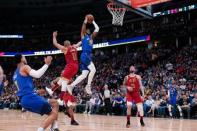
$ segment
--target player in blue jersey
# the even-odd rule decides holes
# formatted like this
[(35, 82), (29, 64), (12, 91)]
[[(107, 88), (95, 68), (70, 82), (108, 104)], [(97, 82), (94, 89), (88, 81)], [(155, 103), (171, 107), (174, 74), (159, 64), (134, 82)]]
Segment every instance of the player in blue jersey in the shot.
[[(92, 61), (93, 42), (94, 39), (97, 35), (99, 31), (99, 27), (98, 26), (94, 20), (92, 15), (87, 15), (85, 18), (84, 23), (83, 23), (81, 31), (82, 51), (80, 58), (81, 64), (80, 66), (82, 73), (81, 75), (77, 77), (75, 81), (69, 85), (68, 86), (68, 91), (71, 95), (72, 93), (73, 87), (75, 86), (83, 80), (88, 76), (88, 80), (87, 84), (85, 88), (87, 93), (90, 94), (92, 94), (91, 89), (91, 84), (94, 76), (96, 72), (96, 69), (94, 63)], [(92, 34), (91, 30), (91, 25), (93, 25), (95, 29), (94, 30)], [(89, 17), (92, 18), (92, 21), (89, 20)]]
[[(171, 84), (169, 84), (168, 97), (168, 109), (170, 117), (174, 116), (172, 114), (172, 108), (175, 108), (177, 105), (177, 101), (178, 95), (177, 86), (175, 80), (172, 80)], [(178, 109), (180, 113), (180, 117), (182, 117), (182, 111), (180, 107), (178, 105)]]
[(49, 116), (43, 121), (41, 125), (38, 129), (37, 131), (45, 131), (46, 128), (51, 125), (51, 131), (59, 131), (58, 127), (57, 126), (57, 122), (59, 106), (56, 100), (52, 99), (51, 99), (48, 101), (42, 97), (37, 94), (34, 90), (33, 78), (40, 78), (45, 72), (48, 68), (51, 63), (53, 57), (49, 56), (44, 59), (45, 65), (41, 68), (39, 70), (35, 70), (33, 69), (28, 65), (27, 64), (26, 58), (22, 55), (21, 54), (17, 54), (16, 56), (15, 54), (15, 61), (17, 65), (17, 68), (13, 76), (13, 80), (16, 85), (18, 89), (17, 96), (19, 97), (20, 101), (22, 107), (27, 110), (42, 115), (44, 115), (45, 114)]

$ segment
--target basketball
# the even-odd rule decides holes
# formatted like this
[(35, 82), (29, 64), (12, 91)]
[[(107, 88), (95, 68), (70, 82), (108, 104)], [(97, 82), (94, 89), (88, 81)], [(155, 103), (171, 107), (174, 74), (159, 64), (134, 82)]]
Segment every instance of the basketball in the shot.
[(92, 14), (88, 14), (87, 16), (86, 14), (87, 21), (88, 23), (92, 23), (94, 20), (94, 16)]

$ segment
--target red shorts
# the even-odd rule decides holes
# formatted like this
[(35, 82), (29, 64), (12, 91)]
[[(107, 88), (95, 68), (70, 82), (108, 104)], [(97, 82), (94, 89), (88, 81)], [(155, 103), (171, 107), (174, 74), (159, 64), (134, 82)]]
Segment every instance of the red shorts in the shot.
[(128, 102), (137, 103), (135, 104), (140, 103), (144, 102), (143, 101), (140, 95), (141, 94), (136, 93), (132, 93), (131, 95), (131, 93), (127, 93), (126, 97), (127, 101)]
[(76, 100), (74, 96), (69, 94), (67, 91), (65, 94), (64, 92), (63, 100), (66, 105), (68, 102), (68, 101), (72, 103), (76, 103)]
[(77, 63), (69, 63), (71, 64), (67, 64), (63, 72), (62, 77), (67, 78), (65, 79), (71, 80), (77, 73), (78, 72), (78, 68), (79, 68)]

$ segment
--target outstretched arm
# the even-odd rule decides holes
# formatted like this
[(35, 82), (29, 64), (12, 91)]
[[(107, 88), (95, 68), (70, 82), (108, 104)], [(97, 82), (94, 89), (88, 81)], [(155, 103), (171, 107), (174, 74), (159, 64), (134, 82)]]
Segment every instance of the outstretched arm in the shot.
[(63, 51), (65, 50), (65, 47), (58, 43), (57, 40), (57, 31), (53, 32), (53, 45), (57, 48)]
[(20, 73), (25, 76), (28, 76), (29, 75), (35, 78), (40, 78), (46, 71), (51, 63), (52, 59), (52, 57), (51, 56), (47, 56), (44, 60), (45, 61), (45, 65), (42, 65), (44, 66), (39, 69), (40, 70), (35, 70), (30, 67), (31, 66), (26, 65), (21, 68)]
[(83, 39), (86, 33), (86, 26), (87, 22), (87, 18), (86, 16), (82, 26), (81, 31), (81, 39)]
[(81, 41), (79, 42), (78, 43), (73, 45), (76, 49), (77, 48), (81, 46), (82, 42)]
[(95, 21), (93, 21), (93, 24), (95, 29), (92, 35), (92, 39), (94, 39), (97, 35), (99, 31), (99, 27)]

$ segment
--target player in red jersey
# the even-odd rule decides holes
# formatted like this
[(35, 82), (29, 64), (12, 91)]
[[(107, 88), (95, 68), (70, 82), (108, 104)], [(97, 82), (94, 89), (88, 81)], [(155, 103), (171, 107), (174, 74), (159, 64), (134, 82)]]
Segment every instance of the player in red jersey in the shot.
[[(67, 92), (63, 94), (61, 92), (61, 86), (62, 85), (58, 84), (58, 82), (60, 79), (60, 77), (57, 78), (51, 82), (51, 88), (47, 88), (46, 86), (46, 89), (47, 93), (52, 97), (57, 97), (54, 99), (57, 99), (59, 100), (57, 100), (59, 104), (60, 105), (65, 107), (66, 109), (66, 111), (64, 112), (71, 120), (71, 125), (79, 125), (77, 121), (76, 121), (74, 117), (74, 113), (73, 111), (76, 105), (76, 100), (74, 96), (69, 94), (68, 92)], [(58, 98), (61, 98), (59, 99)]]
[[(136, 103), (138, 111), (140, 118), (140, 122), (141, 126), (145, 126), (143, 119), (144, 114), (143, 107), (143, 98), (142, 98), (144, 95), (144, 88), (141, 81), (141, 77), (139, 75), (135, 74), (135, 70), (136, 71), (134, 66), (131, 66), (130, 69), (130, 74), (126, 76), (125, 76), (123, 84), (127, 89), (126, 99), (127, 101), (127, 122), (126, 127), (129, 128), (130, 126), (130, 118), (132, 106), (133, 103)], [(140, 89), (142, 92), (142, 97), (140, 94)]]
[(57, 42), (57, 31), (53, 32), (53, 45), (59, 49), (64, 53), (66, 62), (67, 63), (64, 70), (61, 78), (58, 83), (62, 86), (62, 87), (61, 91), (64, 92), (68, 91), (67, 90), (67, 86), (69, 82), (72, 78), (78, 71), (78, 66), (79, 66), (78, 62), (77, 53), (77, 49), (81, 44), (81, 42), (76, 43), (78, 44), (72, 45), (71, 45), (70, 41), (66, 40), (64, 42), (64, 46), (63, 46)]

